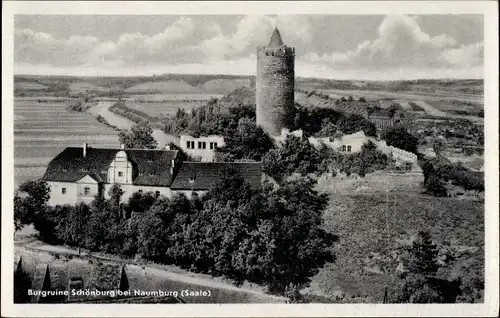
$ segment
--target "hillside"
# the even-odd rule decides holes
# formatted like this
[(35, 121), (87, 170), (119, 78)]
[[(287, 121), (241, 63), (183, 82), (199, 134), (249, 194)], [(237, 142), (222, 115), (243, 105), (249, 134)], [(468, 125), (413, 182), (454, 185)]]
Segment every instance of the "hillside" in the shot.
[(244, 87), (250, 87), (252, 83), (250, 79), (213, 79), (215, 80), (210, 80), (202, 84), (197, 86), (197, 87), (201, 89), (205, 92), (210, 93), (227, 94), (239, 88)]
[(141, 93), (150, 94), (162, 93), (175, 94), (180, 94), (191, 93), (195, 94), (200, 93), (204, 93), (204, 91), (196, 87), (194, 87), (184, 81), (172, 80), (167, 81), (153, 82), (147, 82), (139, 84), (129, 87), (124, 90), (125, 93), (132, 93), (137, 94)]

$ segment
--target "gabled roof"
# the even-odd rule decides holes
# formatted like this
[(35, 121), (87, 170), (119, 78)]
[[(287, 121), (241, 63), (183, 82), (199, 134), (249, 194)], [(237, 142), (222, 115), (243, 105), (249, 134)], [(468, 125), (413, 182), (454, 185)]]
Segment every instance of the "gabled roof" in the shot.
[(249, 182), (253, 189), (258, 189), (260, 186), (262, 174), (262, 164), (259, 162), (184, 162), (181, 167), (171, 186), (172, 189), (179, 190), (209, 190), (216, 187), (219, 182), (223, 179), (228, 168), (233, 170), (240, 176)]
[[(107, 178), (106, 174), (110, 164), (121, 149), (95, 148), (88, 147), (86, 151), (86, 157), (83, 156), (83, 149), (80, 147), (69, 147), (65, 149), (50, 162), (42, 179), (46, 181), (69, 182), (75, 182), (88, 174), (98, 182), (105, 182)], [(127, 155), (128, 159), (134, 167), (133, 184), (137, 185), (156, 186), (168, 186), (172, 183), (171, 166), (171, 160), (177, 157), (177, 151), (136, 149), (123, 149)]]
[(284, 44), (281, 37), (279, 30), (276, 27), (270, 39), (268, 46), (272, 48), (279, 47), (283, 46)]

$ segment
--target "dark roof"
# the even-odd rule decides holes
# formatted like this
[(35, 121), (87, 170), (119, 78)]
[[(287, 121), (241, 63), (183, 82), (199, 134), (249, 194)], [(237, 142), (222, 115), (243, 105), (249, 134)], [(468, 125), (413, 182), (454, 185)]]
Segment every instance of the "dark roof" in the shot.
[(284, 45), (279, 31), (276, 27), (271, 37), (269, 42), (268, 47), (280, 47)]
[(240, 176), (249, 182), (253, 189), (257, 189), (260, 187), (262, 172), (262, 164), (259, 162), (184, 162), (181, 167), (171, 187), (172, 189), (181, 190), (208, 190), (216, 187), (219, 181), (221, 181), (225, 174), (228, 168), (233, 170)]
[[(65, 149), (50, 162), (42, 179), (48, 181), (71, 182), (76, 182), (87, 174), (99, 182), (106, 182), (106, 175), (103, 171), (107, 172), (109, 165), (121, 149), (95, 148), (88, 147), (84, 158), (82, 147), (69, 147)], [(168, 186), (172, 183), (171, 166), (171, 160), (177, 157), (177, 151), (134, 149), (123, 149), (134, 168), (133, 181), (133, 185), (160, 186)]]

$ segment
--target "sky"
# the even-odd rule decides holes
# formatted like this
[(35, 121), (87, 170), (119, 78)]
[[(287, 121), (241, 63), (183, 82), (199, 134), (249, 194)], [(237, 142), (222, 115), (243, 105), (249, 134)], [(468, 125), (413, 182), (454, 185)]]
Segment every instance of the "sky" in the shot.
[(277, 15), (262, 16), (221, 15), (171, 16), (107, 15), (16, 15), (14, 21), (14, 57), (16, 74), (42, 74), (92, 76), (115, 76), (148, 75), (169, 73), (190, 74), (221, 74), (252, 75), (256, 73), (256, 47), (267, 44), (274, 28), (278, 27), (286, 45), (295, 47), (296, 56), (295, 67), (296, 76), (337, 79), (388, 80), (426, 78), (483, 78), (484, 33), (483, 15), (456, 15)]

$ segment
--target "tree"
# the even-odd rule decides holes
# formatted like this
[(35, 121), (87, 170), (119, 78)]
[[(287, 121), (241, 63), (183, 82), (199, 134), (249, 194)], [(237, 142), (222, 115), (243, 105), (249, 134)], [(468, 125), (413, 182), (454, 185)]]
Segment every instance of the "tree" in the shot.
[(31, 301), (31, 296), (29, 296), (28, 291), (32, 286), (32, 280), (30, 276), (24, 269), (22, 265), (22, 257), (18, 263), (17, 267), (14, 272), (14, 279), (13, 283), (14, 287), (14, 303), (27, 303)]
[(365, 103), (366, 101), (367, 100), (363, 97), (359, 97), (358, 101), (361, 102)]
[(260, 161), (263, 155), (267, 153), (270, 149), (274, 148), (274, 143), (270, 136), (264, 131), (262, 127), (256, 125), (255, 120), (252, 120), (245, 118), (239, 120), (237, 128), (234, 130), (228, 130), (224, 136), (225, 146), (216, 149), (216, 153), (225, 154), (226, 156), (226, 160), (248, 159), (258, 161)]
[(120, 142), (125, 145), (126, 148), (151, 149), (157, 148), (158, 144), (156, 140), (152, 136), (153, 131), (151, 127), (148, 122), (142, 121), (132, 127), (130, 131), (120, 131), (119, 136)]
[(418, 139), (410, 133), (403, 127), (399, 126), (390, 128), (383, 133), (382, 138), (387, 141), (387, 145), (392, 146), (414, 153), (418, 153)]
[(144, 212), (148, 210), (154, 203), (156, 201), (156, 197), (154, 196), (152, 192), (143, 193), (137, 192), (136, 192), (129, 198), (128, 202), (127, 207), (129, 211), (140, 212)]
[(421, 230), (410, 248), (410, 256), (407, 263), (408, 273), (401, 287), (396, 300), (401, 303), (454, 303), (461, 292), (461, 279), (448, 280), (437, 277), (439, 267), (437, 260), (438, 251), (435, 244), (432, 241), (429, 232)]

